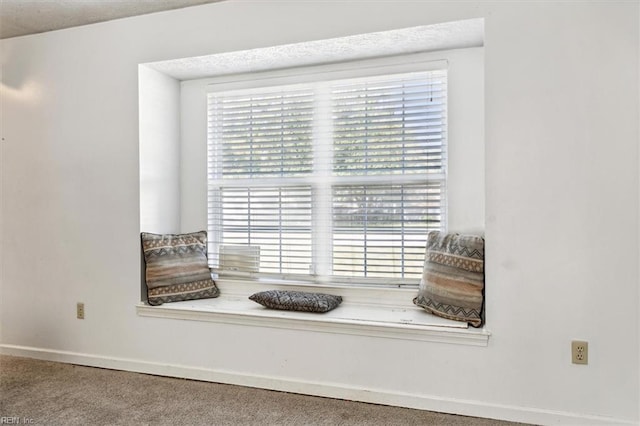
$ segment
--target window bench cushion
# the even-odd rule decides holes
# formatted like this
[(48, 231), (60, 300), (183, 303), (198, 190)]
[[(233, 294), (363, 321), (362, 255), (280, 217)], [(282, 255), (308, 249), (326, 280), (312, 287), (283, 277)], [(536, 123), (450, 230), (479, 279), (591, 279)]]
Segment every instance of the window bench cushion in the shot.
[[(252, 280), (218, 278), (216, 282), (220, 290), (220, 298), (184, 301), (157, 306), (151, 306), (141, 303), (136, 306), (137, 315), (145, 317), (186, 320), (256, 327), (339, 334), (479, 346), (487, 346), (490, 334), (487, 330), (470, 328), (466, 322), (455, 321), (432, 315), (410, 301), (416, 289), (367, 288), (295, 285), (281, 285), (274, 281), (263, 282)], [(344, 299), (339, 308), (320, 315), (308, 312), (267, 309), (248, 299), (249, 295), (266, 289), (307, 291), (340, 294)]]

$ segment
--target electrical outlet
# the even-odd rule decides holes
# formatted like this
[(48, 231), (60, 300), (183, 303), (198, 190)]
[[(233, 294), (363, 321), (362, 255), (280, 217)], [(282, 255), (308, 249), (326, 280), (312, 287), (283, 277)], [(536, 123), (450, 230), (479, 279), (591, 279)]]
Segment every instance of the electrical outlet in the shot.
[(588, 342), (584, 341), (572, 341), (572, 363), (577, 364), (588, 364)]
[(84, 319), (85, 317), (85, 312), (84, 303), (80, 302), (78, 302), (77, 305), (76, 314), (77, 312), (77, 319)]

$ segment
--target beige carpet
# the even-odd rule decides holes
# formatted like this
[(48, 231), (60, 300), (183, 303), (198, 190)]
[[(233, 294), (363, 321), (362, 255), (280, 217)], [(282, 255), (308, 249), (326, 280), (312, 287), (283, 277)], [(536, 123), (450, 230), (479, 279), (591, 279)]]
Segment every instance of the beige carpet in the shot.
[(39, 425), (444, 425), (472, 425), (487, 426), (512, 425), (516, 423), (449, 415), (424, 411), (308, 396), (229, 385), (170, 378), (7, 356), (0, 356), (0, 416), (19, 417), (22, 425), (25, 418)]

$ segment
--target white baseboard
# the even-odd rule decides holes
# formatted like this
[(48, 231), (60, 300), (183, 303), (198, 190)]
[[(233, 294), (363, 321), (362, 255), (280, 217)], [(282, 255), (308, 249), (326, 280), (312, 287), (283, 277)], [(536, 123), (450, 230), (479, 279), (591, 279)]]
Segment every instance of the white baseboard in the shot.
[(130, 359), (4, 344), (0, 344), (0, 354), (16, 356), (110, 369), (236, 385), (302, 394), (432, 411), (453, 414), (545, 425), (638, 425), (634, 421), (629, 420), (541, 409), (493, 404), (489, 404), (479, 401), (453, 399), (429, 395), (408, 394), (374, 389), (365, 389), (331, 383), (307, 382), (286, 378), (261, 376), (176, 365), (169, 365), (141, 360)]

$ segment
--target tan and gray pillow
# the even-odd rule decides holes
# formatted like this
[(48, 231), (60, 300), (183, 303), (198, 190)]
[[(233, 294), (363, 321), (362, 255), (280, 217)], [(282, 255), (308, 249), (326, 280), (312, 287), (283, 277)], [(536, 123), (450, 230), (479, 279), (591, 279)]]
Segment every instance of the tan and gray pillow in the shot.
[(454, 320), (464, 321), (475, 327), (480, 327), (483, 322), (484, 286), (484, 238), (479, 236), (448, 233), (433, 231), (428, 234), (423, 275), (420, 285), (418, 295), (412, 302), (435, 315)]
[(206, 231), (184, 234), (165, 234), (141, 233), (142, 246), (145, 262), (145, 278), (147, 287), (148, 303), (152, 305), (160, 305), (166, 302), (172, 302), (215, 297), (219, 296), (219, 291), (211, 276), (207, 260), (207, 236)]

